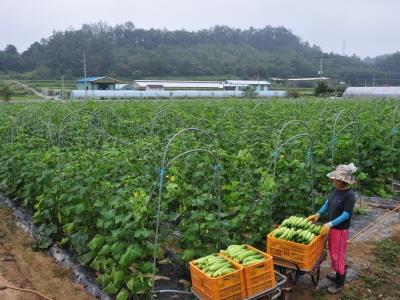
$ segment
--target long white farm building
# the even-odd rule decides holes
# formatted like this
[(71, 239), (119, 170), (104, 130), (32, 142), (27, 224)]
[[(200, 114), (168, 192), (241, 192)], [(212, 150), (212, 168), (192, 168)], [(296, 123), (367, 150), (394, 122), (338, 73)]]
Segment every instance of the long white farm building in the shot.
[(132, 84), (138, 90), (154, 90), (158, 91), (163, 90), (212, 90), (216, 91), (220, 90), (235, 91), (240, 91), (249, 87), (253, 87), (255, 91), (267, 91), (270, 84), (270, 82), (266, 81), (242, 80), (211, 81), (182, 81), (160, 80), (137, 80)]
[[(244, 91), (250, 87), (254, 90), (257, 96), (264, 97), (281, 97), (286, 95), (286, 91), (275, 91), (269, 90), (270, 82), (257, 80), (237, 80), (215, 81), (183, 81), (161, 80), (135, 80), (133, 84), (125, 85), (116, 85), (117, 89), (103, 90), (88, 90), (80, 89), (71, 91), (70, 97), (77, 99), (90, 98), (94, 99), (119, 98), (173, 98), (180, 97), (185, 98), (196, 97), (243, 97)], [(77, 81), (81, 84), (82, 80)]]

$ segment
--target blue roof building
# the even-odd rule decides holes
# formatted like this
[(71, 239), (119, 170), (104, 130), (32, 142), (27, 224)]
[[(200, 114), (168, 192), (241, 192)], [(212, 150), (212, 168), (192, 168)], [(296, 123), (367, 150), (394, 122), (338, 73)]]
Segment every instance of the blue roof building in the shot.
[[(76, 81), (77, 89), (80, 90), (86, 90), (84, 89), (91, 90), (116, 90), (116, 84), (118, 84), (122, 82), (118, 80), (110, 77), (105, 76), (103, 77), (88, 77), (80, 79)], [(86, 88), (85, 85), (85, 81), (86, 83)]]

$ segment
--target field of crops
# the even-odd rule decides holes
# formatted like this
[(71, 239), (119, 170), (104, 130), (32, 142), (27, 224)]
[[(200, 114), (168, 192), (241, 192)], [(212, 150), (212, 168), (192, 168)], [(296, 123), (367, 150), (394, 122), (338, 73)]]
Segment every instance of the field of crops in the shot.
[(331, 187), (325, 175), (336, 164), (353, 162), (359, 167), (357, 192), (389, 196), (392, 191), (392, 180), (400, 178), (399, 145), (397, 140), (399, 119), (396, 100), (343, 100), (314, 99), (284, 100), (242, 100), (216, 101), (157, 101), (57, 103), (2, 105), (0, 109), (1, 160), (0, 165), (0, 190), (30, 211), (37, 226), (36, 235), (39, 248), (46, 248), (55, 242), (74, 250), (80, 263), (98, 271), (98, 280), (108, 294), (119, 294), (118, 299), (126, 299), (129, 294), (147, 293), (152, 288), (153, 270), (153, 255), (160, 263), (165, 257), (167, 249), (174, 248), (183, 261), (203, 256), (234, 243), (246, 243), (264, 248), (263, 243), (272, 226), (290, 215), (308, 214), (321, 204)]
[[(61, 79), (59, 80), (20, 80), (20, 81), (28, 86), (36, 89), (39, 90), (42, 88), (47, 89), (61, 89)], [(64, 81), (65, 89), (69, 90), (76, 88), (76, 84), (75, 81), (70, 80), (66, 80)]]

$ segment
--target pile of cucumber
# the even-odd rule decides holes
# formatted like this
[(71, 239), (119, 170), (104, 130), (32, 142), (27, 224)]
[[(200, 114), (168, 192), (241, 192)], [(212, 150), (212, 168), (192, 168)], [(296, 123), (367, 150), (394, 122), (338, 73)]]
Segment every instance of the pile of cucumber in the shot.
[(224, 250), (219, 251), (226, 256), (230, 258), (236, 262), (244, 266), (249, 266), (253, 264), (261, 262), (265, 260), (264, 256), (258, 251), (256, 250), (248, 249), (246, 245), (231, 245), (225, 250)]
[(215, 255), (210, 255), (198, 259), (193, 262), (196, 266), (209, 276), (214, 278), (234, 272), (236, 270), (233, 266), (228, 260), (221, 256), (216, 255), (214, 254)]
[(316, 225), (314, 224), (305, 218), (302, 217), (292, 216), (283, 221), (281, 225), (281, 227), (283, 226), (288, 228), (301, 229), (307, 230), (315, 234), (315, 235), (319, 235), (320, 230), (322, 226)]
[(292, 241), (297, 243), (308, 244), (320, 233), (321, 226), (316, 225), (306, 219), (301, 217), (291, 216), (283, 221), (280, 227), (276, 229), (272, 232), (272, 236), (283, 240)]

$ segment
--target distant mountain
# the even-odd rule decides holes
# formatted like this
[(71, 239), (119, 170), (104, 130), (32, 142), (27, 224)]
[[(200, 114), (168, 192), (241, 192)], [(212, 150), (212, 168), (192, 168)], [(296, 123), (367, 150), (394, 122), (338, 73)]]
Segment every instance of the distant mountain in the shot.
[(374, 58), (364, 58), (364, 62), (371, 66), (374, 70), (379, 75), (376, 79), (376, 84), (381, 85), (393, 85), (400, 86), (400, 52), (395, 52), (397, 53), (381, 55)]
[(13, 45), (8, 45), (0, 54), (0, 72), (4, 74), (12, 72), (22, 73), (33, 78), (48, 78), (64, 75), (68, 78), (82, 77), (82, 57), (84, 52), (86, 56), (88, 75), (105, 75), (131, 79), (147, 77), (186, 77), (213, 76), (249, 78), (288, 77), (315, 77), (319, 72), (320, 56), (324, 56), (324, 75), (354, 84), (359, 84), (372, 79), (373, 75), (385, 77), (387, 74), (394, 75), (394, 71), (400, 62), (400, 54), (396, 53), (392, 55), (362, 60), (356, 56), (350, 57), (323, 53), (318, 46), (312, 46), (284, 27), (267, 27), (260, 29), (251, 28), (244, 30), (222, 26), (196, 31), (187, 31), (183, 30), (173, 31), (154, 29), (148, 30), (137, 28), (130, 22), (112, 27), (102, 22), (94, 24), (84, 24), (80, 30), (56, 31), (48, 38), (32, 44), (27, 50), (20, 54)]
[(390, 56), (392, 55), (390, 54), (383, 54), (385, 55), (381, 55), (374, 57), (369, 57), (369, 56), (364, 59), (363, 61), (368, 64), (371, 65), (375, 65), (377, 62), (382, 61), (389, 57)]

